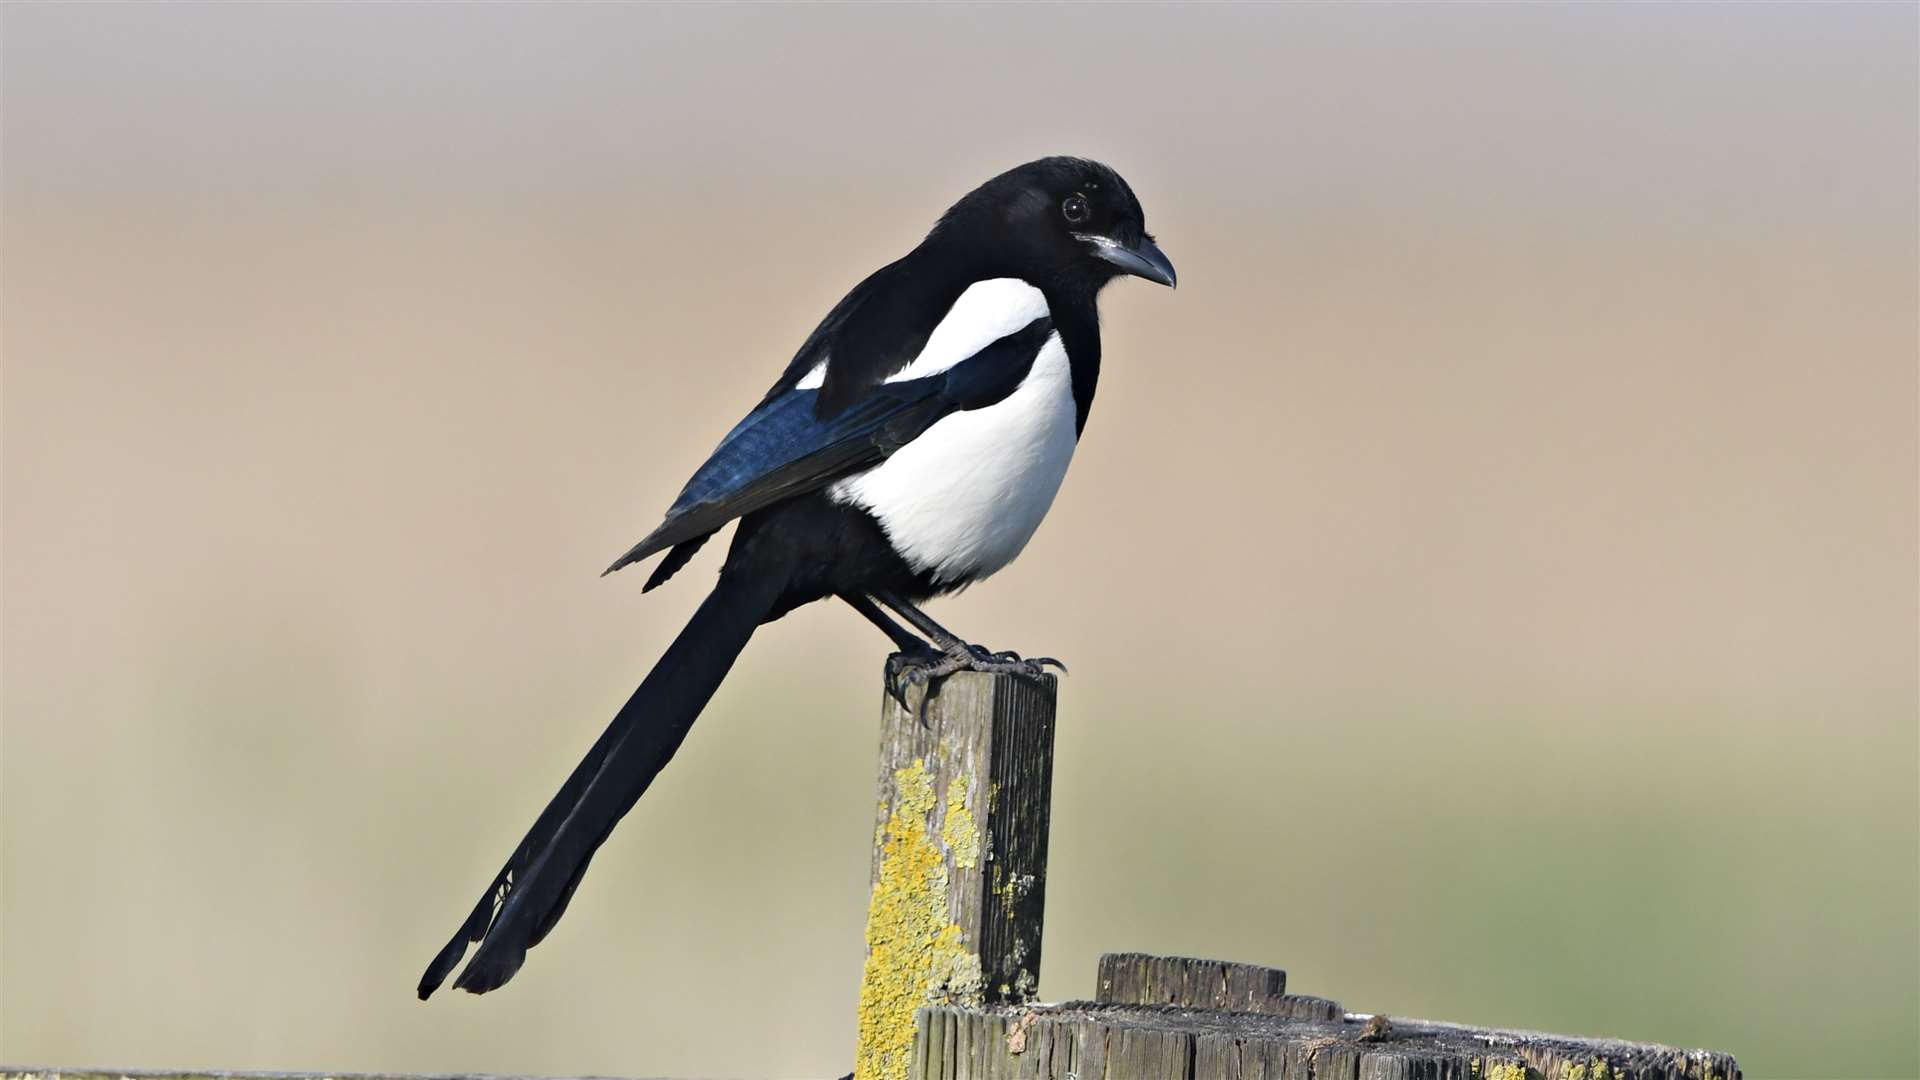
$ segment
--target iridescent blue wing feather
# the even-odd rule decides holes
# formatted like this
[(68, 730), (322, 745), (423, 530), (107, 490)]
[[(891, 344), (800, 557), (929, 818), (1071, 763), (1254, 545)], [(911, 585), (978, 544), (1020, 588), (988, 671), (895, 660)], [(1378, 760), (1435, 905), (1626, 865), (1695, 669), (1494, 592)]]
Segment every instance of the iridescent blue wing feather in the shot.
[[(1044, 317), (990, 345), (961, 363), (929, 377), (876, 384), (863, 397), (824, 419), (817, 414), (819, 389), (789, 389), (766, 400), (728, 433), (675, 499), (660, 526), (608, 568), (608, 573), (677, 545), (690, 545), (676, 564), (671, 556), (661, 569), (671, 574), (708, 535), (735, 518), (874, 467), (951, 412), (985, 406), (1001, 400), (1021, 383), (1053, 327)], [(657, 571), (648, 588), (665, 578)]]

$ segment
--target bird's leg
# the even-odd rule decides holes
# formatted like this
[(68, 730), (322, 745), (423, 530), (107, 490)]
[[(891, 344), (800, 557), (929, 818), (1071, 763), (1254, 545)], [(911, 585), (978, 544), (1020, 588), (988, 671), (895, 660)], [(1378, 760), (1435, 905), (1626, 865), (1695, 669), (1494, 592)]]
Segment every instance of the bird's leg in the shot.
[(939, 662), (944, 656), (942, 651), (912, 633), (889, 616), (867, 596), (859, 594), (841, 594), (842, 599), (871, 622), (890, 638), (898, 650), (888, 656), (886, 671), (887, 692), (904, 708), (910, 708), (906, 696), (906, 688), (912, 681), (906, 674), (917, 667)]
[(903, 663), (911, 682), (929, 682), (961, 670), (1011, 674), (1037, 678), (1050, 666), (1066, 671), (1065, 665), (1052, 657), (1025, 659), (1010, 651), (995, 653), (982, 646), (970, 644), (942, 626), (915, 605), (890, 592), (876, 592), (872, 597), (902, 616), (916, 629), (927, 636), (939, 650), (939, 657), (923, 660), (904, 658)]
[(897, 648), (904, 652), (938, 652), (933, 647), (898, 623), (868, 597), (860, 594), (841, 594), (841, 599), (871, 622), (890, 638)]

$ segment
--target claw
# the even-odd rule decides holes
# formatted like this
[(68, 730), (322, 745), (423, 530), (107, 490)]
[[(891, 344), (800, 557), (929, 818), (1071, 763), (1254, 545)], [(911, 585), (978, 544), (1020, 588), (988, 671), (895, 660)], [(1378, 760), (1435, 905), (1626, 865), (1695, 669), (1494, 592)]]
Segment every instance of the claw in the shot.
[(907, 697), (905, 680), (897, 676), (893, 672), (889, 672), (886, 689), (889, 696), (903, 709), (911, 708)]
[(995, 652), (978, 645), (956, 643), (949, 652), (922, 651), (911, 654), (900, 652), (889, 655), (887, 667), (888, 694), (905, 709), (909, 709), (908, 689), (916, 685), (925, 688), (916, 712), (923, 726), (927, 725), (927, 707), (938, 689), (939, 682), (949, 675), (964, 670), (998, 674), (1009, 674), (1032, 679), (1042, 678), (1051, 666), (1065, 674), (1067, 666), (1053, 657), (1024, 658), (1010, 650)]
[[(913, 709), (908, 697), (908, 688), (917, 685), (924, 685), (927, 681), (926, 667), (931, 663), (937, 663), (941, 654), (933, 654), (933, 659), (911, 656), (901, 651), (888, 655), (885, 674), (887, 694), (905, 710)], [(924, 698), (921, 710), (924, 715)]]

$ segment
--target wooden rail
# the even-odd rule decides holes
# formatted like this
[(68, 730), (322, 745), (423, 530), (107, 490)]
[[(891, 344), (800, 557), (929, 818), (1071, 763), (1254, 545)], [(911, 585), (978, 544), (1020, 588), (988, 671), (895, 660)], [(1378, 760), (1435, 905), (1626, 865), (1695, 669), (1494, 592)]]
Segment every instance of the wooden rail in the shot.
[(1741, 1075), (1736, 1060), (1723, 1053), (1347, 1013), (1335, 1001), (1284, 993), (1285, 973), (1277, 969), (1192, 959), (1110, 954), (1102, 958), (1097, 1001), (974, 1010), (942, 1005), (922, 1011), (908, 1075), (923, 1080), (1085, 1080), (1150, 1077), (1156, 1080), (1704, 1080), (1734, 1080)]
[[(904, 707), (883, 694), (880, 764), (865, 964), (860, 988), (855, 1080), (1740, 1080), (1739, 1064), (1726, 1053), (1349, 1013), (1336, 1000), (1290, 993), (1284, 970), (1256, 965), (1139, 954), (1103, 956), (1093, 1002), (1034, 1003), (1040, 968), (1057, 680), (963, 673), (947, 678), (928, 702), (917, 689)], [(0, 1080), (454, 1080), (423, 1076), (23, 1068), (0, 1065)]]

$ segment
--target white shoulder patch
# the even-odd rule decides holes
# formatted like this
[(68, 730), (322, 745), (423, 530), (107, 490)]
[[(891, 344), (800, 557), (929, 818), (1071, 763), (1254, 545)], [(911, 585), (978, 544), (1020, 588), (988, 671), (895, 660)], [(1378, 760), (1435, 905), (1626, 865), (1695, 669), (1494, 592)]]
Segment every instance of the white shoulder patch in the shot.
[[(1001, 278), (978, 281), (967, 288), (938, 323), (920, 353), (905, 367), (884, 381), (894, 382), (937, 374), (967, 359), (994, 342), (1050, 314), (1043, 292), (1019, 278)], [(824, 385), (828, 360), (815, 364), (795, 385), (796, 389), (818, 389)]]
[(924, 377), (941, 372), (965, 360), (997, 340), (1018, 331), (1050, 313), (1042, 291), (1019, 278), (1000, 278), (975, 282), (963, 292), (932, 332), (925, 346), (912, 362), (885, 381), (892, 382)]

